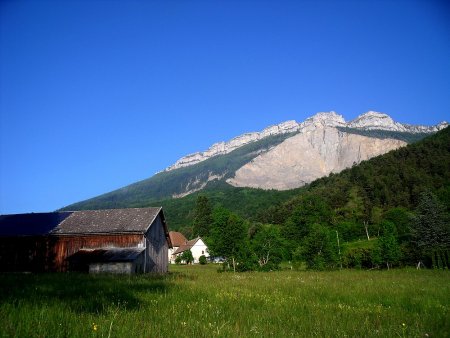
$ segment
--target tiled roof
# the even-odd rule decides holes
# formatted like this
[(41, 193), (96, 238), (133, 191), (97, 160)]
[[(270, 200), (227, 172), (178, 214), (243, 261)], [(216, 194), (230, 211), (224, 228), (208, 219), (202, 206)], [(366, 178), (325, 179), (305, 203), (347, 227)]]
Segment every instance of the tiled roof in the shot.
[(61, 223), (58, 226), (52, 233), (55, 234), (79, 234), (102, 233), (143, 233), (147, 230), (161, 210), (161, 208), (131, 208), (127, 209), (90, 210), (82, 211), (75, 211)]
[(201, 237), (198, 237), (194, 239), (186, 242), (185, 244), (180, 246), (174, 253), (175, 254), (177, 254), (191, 249), (200, 238)]
[(161, 208), (157, 208), (140, 208), (97, 210), (75, 211), (64, 212), (42, 213), (4, 215), (0, 216), (0, 236), (21, 236), (44, 235), (54, 234), (59, 235), (82, 234), (99, 234), (122, 233), (145, 233), (161, 211), (164, 230), (169, 243), (170, 241), (167, 228)]
[(169, 234), (172, 244), (175, 247), (179, 247), (185, 244), (186, 244), (187, 240), (185, 236), (181, 233), (180, 232), (170, 231)]

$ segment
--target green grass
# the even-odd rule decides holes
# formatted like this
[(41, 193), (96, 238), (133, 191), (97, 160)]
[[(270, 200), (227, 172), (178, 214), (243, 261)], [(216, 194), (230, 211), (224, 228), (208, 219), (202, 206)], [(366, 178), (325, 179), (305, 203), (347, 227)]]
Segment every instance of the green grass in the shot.
[(109, 337), (236, 337), (287, 336), (355, 337), (448, 337), (450, 333), (449, 309), (450, 305), (450, 275), (448, 271), (415, 270), (314, 272), (289, 270), (267, 273), (218, 273), (215, 265), (201, 266), (171, 266), (171, 273), (164, 276), (141, 275), (137, 276), (98, 276), (75, 274), (0, 274), (0, 337)]

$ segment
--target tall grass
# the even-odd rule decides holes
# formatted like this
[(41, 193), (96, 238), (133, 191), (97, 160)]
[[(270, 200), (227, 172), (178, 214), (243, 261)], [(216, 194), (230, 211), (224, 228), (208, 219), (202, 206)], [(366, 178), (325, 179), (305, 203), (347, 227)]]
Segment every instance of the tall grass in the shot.
[(218, 273), (216, 265), (202, 266), (173, 266), (170, 274), (163, 276), (142, 275), (138, 276), (97, 276), (77, 274), (46, 274), (36, 275), (8, 274), (0, 275), (0, 336), (5, 337), (227, 337), (286, 337), (290, 336), (355, 337), (448, 337), (450, 333), (450, 274), (446, 271), (393, 270), (389, 271), (343, 271), (327, 272), (285, 271), (266, 273)]

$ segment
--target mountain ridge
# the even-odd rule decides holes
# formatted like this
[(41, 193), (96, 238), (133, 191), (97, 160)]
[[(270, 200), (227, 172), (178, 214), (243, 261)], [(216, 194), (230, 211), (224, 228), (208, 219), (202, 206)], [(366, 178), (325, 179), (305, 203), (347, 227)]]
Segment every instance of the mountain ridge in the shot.
[(223, 141), (215, 143), (205, 151), (201, 151), (189, 154), (182, 157), (162, 171), (169, 171), (195, 164), (215, 156), (226, 154), (242, 146), (262, 139), (269, 136), (287, 133), (306, 132), (321, 126), (324, 127), (333, 127), (348, 128), (364, 130), (377, 130), (403, 132), (415, 134), (418, 133), (430, 133), (438, 131), (449, 125), (445, 120), (434, 126), (404, 124), (396, 122), (387, 114), (373, 111), (369, 111), (360, 115), (347, 123), (343, 116), (333, 111), (329, 112), (319, 112), (299, 123), (294, 120), (290, 120), (274, 125), (268, 127), (259, 132), (253, 132), (245, 133), (235, 137), (228, 141)]

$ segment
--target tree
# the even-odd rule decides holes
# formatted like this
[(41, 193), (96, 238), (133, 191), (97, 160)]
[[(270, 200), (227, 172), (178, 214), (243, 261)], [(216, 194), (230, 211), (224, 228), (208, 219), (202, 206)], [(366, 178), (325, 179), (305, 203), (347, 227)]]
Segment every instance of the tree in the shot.
[(398, 237), (399, 242), (409, 242), (411, 234), (410, 235), (411, 228), (411, 224), (413, 216), (410, 211), (405, 208), (401, 207), (396, 207), (391, 209), (390, 209), (384, 213), (383, 219), (391, 222), (395, 224), (395, 227), (397, 231)]
[(388, 269), (392, 266), (398, 263), (400, 259), (400, 247), (397, 241), (397, 234), (395, 226), (392, 222), (387, 221), (383, 221), (381, 225), (381, 234), (378, 239), (378, 245), (377, 247), (379, 255), (379, 260), (384, 263)]
[(450, 227), (449, 216), (444, 207), (438, 200), (435, 195), (430, 192), (425, 192), (420, 195), (419, 203), (412, 224), (412, 233), (414, 241), (417, 246), (421, 251), (423, 255), (430, 257), (432, 262), (432, 266), (436, 268), (449, 268), (450, 233)]
[(305, 261), (308, 268), (318, 270), (332, 269), (337, 267), (338, 261), (338, 251), (335, 232), (324, 226), (319, 224), (314, 224), (311, 228), (310, 232), (304, 239), (301, 244), (297, 249), (294, 256)]
[(300, 198), (296, 207), (282, 228), (282, 234), (286, 241), (291, 251), (293, 251), (304, 238), (308, 235), (313, 224), (327, 224), (331, 223), (332, 215), (331, 209), (327, 203), (318, 196), (312, 195), (305, 195)]
[(185, 262), (187, 264), (192, 264), (194, 262), (194, 258), (192, 253), (190, 249), (185, 251), (181, 254), (181, 260)]
[(369, 229), (369, 224), (370, 214), (369, 209), (371, 210), (370, 204), (368, 201), (368, 199), (363, 197), (364, 196), (361, 190), (356, 186), (349, 189), (348, 196), (348, 200), (344, 207), (340, 208), (338, 211), (342, 216), (345, 221), (352, 221), (356, 222), (363, 223), (364, 228), (367, 239), (370, 240)]
[(251, 241), (251, 247), (254, 254), (258, 262), (259, 268), (266, 271), (278, 269), (282, 259), (283, 255), (283, 245), (284, 245), (279, 228), (272, 225), (263, 225), (257, 229)]
[(240, 263), (244, 266), (249, 255), (248, 250), (246, 231), (244, 221), (238, 216), (223, 208), (214, 209), (213, 216), (213, 228), (211, 232), (209, 250), (215, 256), (224, 256), (233, 267), (233, 271), (236, 271), (237, 264)]
[(208, 199), (206, 196), (199, 195), (197, 199), (196, 204), (194, 211), (193, 230), (194, 236), (207, 237), (209, 236), (212, 222), (213, 221), (212, 216), (212, 208)]

